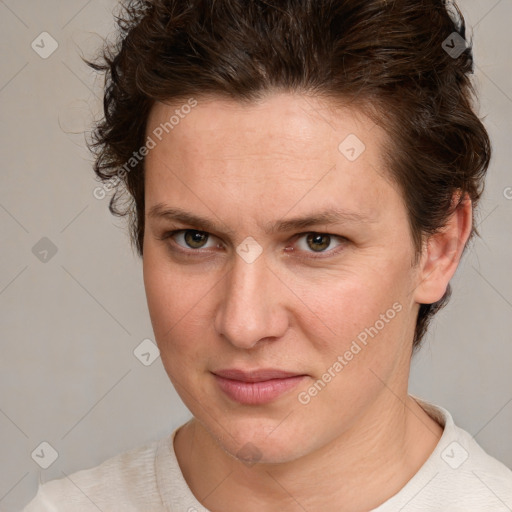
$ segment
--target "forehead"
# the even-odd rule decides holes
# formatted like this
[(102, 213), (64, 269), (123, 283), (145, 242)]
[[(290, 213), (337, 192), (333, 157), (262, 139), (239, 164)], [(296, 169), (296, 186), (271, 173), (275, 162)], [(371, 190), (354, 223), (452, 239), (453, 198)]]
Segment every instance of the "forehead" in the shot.
[[(362, 142), (370, 143), (368, 137), (375, 127), (375, 123), (364, 114), (360, 109), (321, 98), (289, 93), (272, 93), (258, 101), (244, 102), (213, 96), (196, 99), (191, 98), (172, 102), (156, 102), (148, 115), (147, 134), (156, 136), (158, 140), (172, 138), (199, 144), (220, 139), (228, 132), (230, 136), (223, 144), (233, 144), (238, 141), (243, 141), (247, 149), (251, 148), (250, 139), (255, 146), (262, 138), (269, 145), (289, 146), (296, 142), (302, 150), (307, 149), (300, 145), (304, 142), (316, 142), (307, 148), (312, 152), (316, 149), (320, 151), (329, 145), (336, 147), (350, 133), (357, 134)], [(385, 133), (377, 129), (371, 136), (371, 142), (374, 147), (385, 140)]]
[(333, 203), (372, 217), (390, 201), (400, 199), (389, 181), (382, 160), (382, 146), (386, 141), (386, 133), (359, 110), (334, 104), (321, 99), (292, 94), (273, 94), (261, 101), (245, 104), (222, 98), (197, 99), (194, 108), (183, 108), (192, 102), (156, 103), (148, 119), (146, 135), (154, 139), (156, 145), (146, 157), (146, 190), (147, 204), (170, 203), (181, 206), (192, 203), (217, 209), (220, 201), (227, 202), (239, 212), (267, 209), (281, 217), (293, 208), (295, 213), (319, 204)]

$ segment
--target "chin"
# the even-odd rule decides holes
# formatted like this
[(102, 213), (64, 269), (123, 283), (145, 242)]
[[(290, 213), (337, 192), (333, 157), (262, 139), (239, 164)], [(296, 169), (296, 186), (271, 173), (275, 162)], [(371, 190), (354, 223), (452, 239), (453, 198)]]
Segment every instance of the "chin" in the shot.
[(309, 453), (314, 448), (307, 443), (313, 441), (310, 430), (309, 435), (306, 426), (302, 424), (302, 429), (290, 421), (286, 426), (287, 418), (283, 422), (267, 419), (245, 419), (241, 421), (229, 421), (229, 436), (224, 429), (218, 425), (203, 424), (207, 430), (217, 443), (226, 453), (249, 466), (258, 463), (279, 464), (293, 461)]

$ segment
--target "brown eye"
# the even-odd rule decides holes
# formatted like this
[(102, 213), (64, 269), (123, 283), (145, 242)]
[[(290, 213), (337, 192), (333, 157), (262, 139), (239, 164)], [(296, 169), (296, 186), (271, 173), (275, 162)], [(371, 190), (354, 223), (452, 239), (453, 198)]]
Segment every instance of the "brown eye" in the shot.
[(321, 252), (328, 248), (331, 242), (331, 238), (329, 234), (311, 233), (307, 235), (306, 242), (309, 248), (316, 252)]
[(209, 235), (204, 232), (192, 230), (187, 230), (183, 232), (184, 238), (185, 243), (190, 247), (195, 249), (202, 248), (208, 240)]
[(348, 239), (342, 236), (325, 233), (311, 232), (297, 235), (297, 239), (295, 245), (296, 249), (292, 249), (297, 258), (308, 260), (316, 258), (326, 258), (333, 257), (341, 253), (346, 248), (349, 241)]

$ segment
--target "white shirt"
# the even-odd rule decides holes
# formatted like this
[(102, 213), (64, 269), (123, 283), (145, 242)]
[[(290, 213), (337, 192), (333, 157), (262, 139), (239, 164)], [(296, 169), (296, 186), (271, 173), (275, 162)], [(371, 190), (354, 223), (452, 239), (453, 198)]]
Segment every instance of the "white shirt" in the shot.
[[(47, 482), (40, 485), (36, 496), (22, 512), (160, 512), (208, 512), (191, 492), (180, 469), (175, 453), (173, 441), (179, 426), (169, 435), (159, 440), (117, 455), (92, 468), (75, 472), (68, 477)], [(455, 425), (449, 411), (414, 397), (426, 412), (444, 427), (442, 436), (432, 454), (419, 470), (397, 494), (370, 512), (415, 512), (419, 511), (480, 512), (510, 512), (512, 508), (512, 471), (481, 448), (469, 433)]]

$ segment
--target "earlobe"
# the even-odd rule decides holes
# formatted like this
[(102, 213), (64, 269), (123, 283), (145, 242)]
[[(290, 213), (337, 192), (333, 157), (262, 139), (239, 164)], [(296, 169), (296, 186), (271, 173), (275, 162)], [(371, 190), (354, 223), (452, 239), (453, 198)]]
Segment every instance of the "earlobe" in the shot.
[[(445, 293), (449, 283), (459, 264), (464, 248), (472, 231), (472, 203), (467, 193), (465, 198), (452, 214), (443, 228), (432, 236), (425, 242), (419, 266), (418, 278), (414, 292), (414, 301), (420, 304), (431, 304), (440, 300)], [(457, 204), (460, 193), (456, 193), (451, 204)]]

